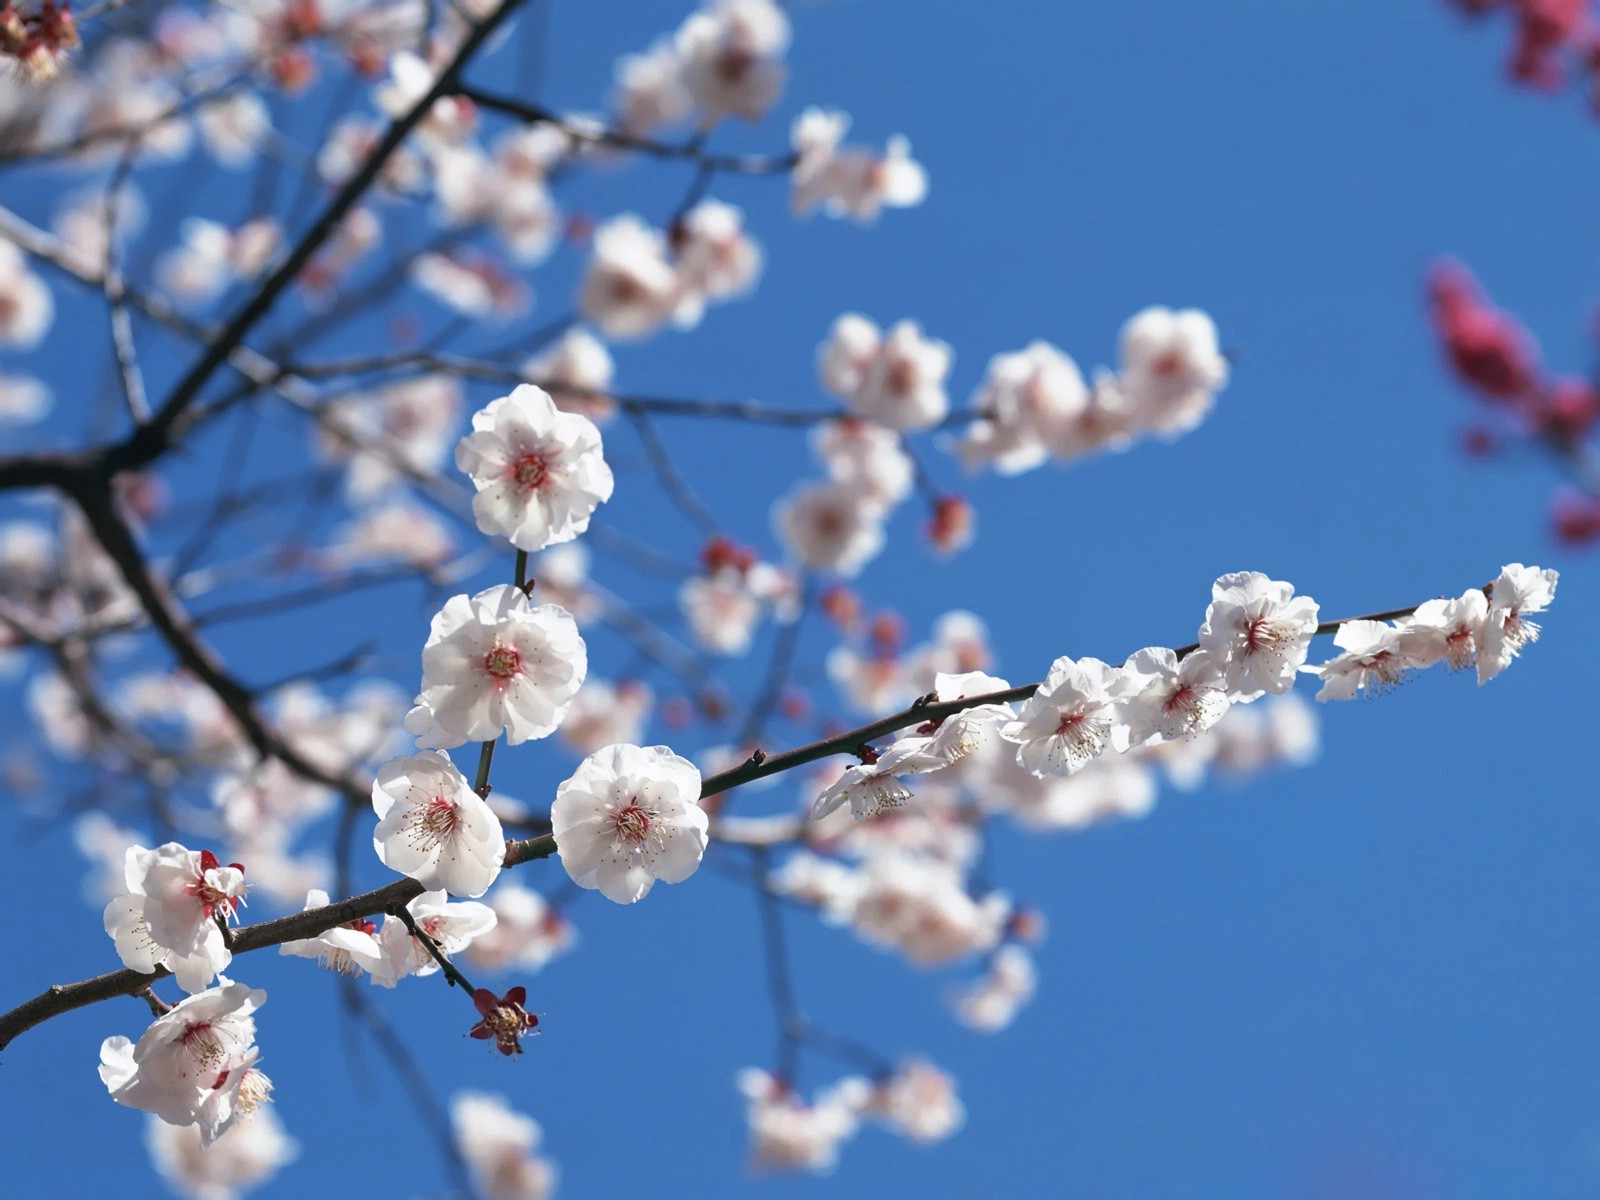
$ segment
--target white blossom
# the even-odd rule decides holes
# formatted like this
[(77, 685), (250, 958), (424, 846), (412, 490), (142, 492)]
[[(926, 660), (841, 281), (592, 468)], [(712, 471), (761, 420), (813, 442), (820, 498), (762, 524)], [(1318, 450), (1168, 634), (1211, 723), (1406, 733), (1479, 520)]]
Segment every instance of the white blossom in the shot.
[(254, 1012), (265, 1002), (266, 993), (222, 978), (218, 987), (190, 996), (153, 1021), (136, 1044), (123, 1037), (106, 1038), (101, 1049), (100, 1077), (116, 1102), (151, 1113), (173, 1125), (200, 1125), (203, 1143), (209, 1144), (232, 1124), (254, 1111), (271, 1090), (271, 1083), (253, 1066), (256, 1057)]
[(581, 286), (578, 304), (584, 316), (597, 324), (606, 336), (617, 339), (639, 338), (656, 331), (675, 311), (681, 299), (681, 286), (676, 269), (668, 257), (666, 241), (661, 234), (630, 213), (603, 223), (594, 233), (592, 260)]
[(147, 1124), (147, 1147), (156, 1169), (174, 1190), (192, 1200), (235, 1200), (245, 1191), (270, 1181), (277, 1171), (298, 1157), (298, 1144), (285, 1133), (272, 1108), (260, 1107), (246, 1119), (239, 1121), (208, 1145), (197, 1126), (173, 1126), (154, 1116)]
[(790, 37), (790, 25), (782, 10), (771, 0), (715, 0), (686, 20), (678, 31), (675, 44), (683, 85), (708, 126), (729, 115), (753, 122), (759, 120), (776, 101), (787, 74), (782, 58)]
[(378, 857), (391, 869), (418, 880), (425, 887), (468, 897), (481, 896), (499, 874), (504, 856), (504, 835), (499, 819), (444, 754), (436, 751), (391, 760), (380, 766), (373, 787), (373, 807), (379, 819), (373, 838)]
[(1527, 619), (1528, 614), (1544, 611), (1553, 600), (1559, 576), (1555, 570), (1527, 567), (1520, 563), (1513, 563), (1504, 567), (1490, 590), (1488, 609), (1476, 659), (1479, 684), (1497, 676), (1528, 645), (1538, 640), (1541, 629), (1538, 624)]
[[(371, 921), (359, 919), (330, 929), (312, 938), (286, 942), (280, 946), (280, 954), (315, 959), (324, 967), (339, 974), (356, 975), (363, 972), (376, 976), (384, 970), (385, 956), (374, 935), (375, 927)], [(330, 897), (324, 889), (310, 889), (305, 897), (304, 912), (327, 907)]]
[(1267, 693), (1281, 695), (1292, 687), (1297, 670), (1303, 665), (1318, 624), (1318, 604), (1309, 597), (1295, 595), (1290, 583), (1271, 580), (1261, 572), (1242, 572), (1221, 576), (1213, 586), (1213, 597), (1197, 641), (1222, 671), (1231, 700), (1247, 702)]
[(1176, 312), (1155, 305), (1136, 314), (1124, 325), (1121, 336), (1123, 364), (1118, 386), (1140, 407), (1142, 423), (1164, 434), (1178, 434), (1193, 428), (1209, 411), (1215, 394), (1227, 381), (1229, 364), (1219, 348), (1216, 327), (1207, 313), (1192, 308)]
[(851, 1081), (847, 1087), (828, 1089), (809, 1104), (785, 1081), (751, 1067), (739, 1073), (737, 1085), (746, 1098), (751, 1144), (751, 1165), (753, 1169), (790, 1172), (803, 1170), (825, 1175), (836, 1167), (840, 1147), (859, 1130), (858, 1112), (866, 1090), (860, 1081)]
[(1075, 661), (1064, 656), (1055, 661), (1047, 677), (1032, 697), (1023, 703), (1017, 718), (1001, 729), (1003, 738), (1018, 745), (1017, 761), (1034, 774), (1069, 775), (1081, 769), (1113, 744), (1114, 733), (1119, 723), (1118, 708), (1137, 678), (1090, 657)]
[(248, 889), (240, 865), (222, 866), (210, 851), (191, 851), (177, 843), (167, 843), (152, 850), (136, 845), (126, 849), (125, 878), (128, 893), (110, 902), (104, 910), (104, 924), (125, 966), (149, 974), (161, 966), (170, 969), (185, 992), (198, 993), (229, 965), (232, 956), (218, 922), (233, 919)]
[(1212, 656), (1205, 650), (1192, 651), (1179, 662), (1173, 650), (1151, 646), (1129, 657), (1124, 668), (1138, 678), (1127, 705), (1130, 744), (1134, 746), (1193, 737), (1214, 726), (1228, 710), (1229, 704), (1223, 675)]
[(701, 776), (693, 764), (662, 746), (645, 748), (615, 744), (585, 758), (571, 777), (559, 785), (551, 811), (552, 830), (564, 868), (579, 886), (597, 890), (616, 903), (631, 904), (646, 896), (657, 879), (667, 883), (680, 883), (696, 871), (708, 841), (708, 817), (699, 804)]
[(853, 414), (900, 430), (921, 429), (937, 424), (948, 414), (949, 401), (943, 384), (953, 356), (948, 344), (924, 337), (918, 323), (903, 319), (882, 335), (868, 319), (853, 313), (838, 317), (828, 339), (818, 351), (823, 386), (845, 401)]
[(472, 506), (479, 530), (487, 534), (506, 537), (520, 550), (534, 551), (575, 538), (587, 529), (594, 510), (613, 495), (613, 475), (604, 458), (599, 431), (587, 417), (559, 410), (548, 392), (527, 383), (473, 415), (473, 431), (460, 441), (455, 453), (456, 466), (472, 479), (476, 492)]
[(422, 690), (404, 724), (424, 748), (446, 749), (466, 742), (495, 740), (503, 731), (510, 745), (548, 736), (559, 726), (587, 673), (586, 647), (570, 614), (555, 605), (532, 606), (522, 590), (512, 585), (498, 585), (472, 596), (454, 595), (433, 619), (423, 654)]
[[(472, 900), (451, 902), (444, 890), (430, 890), (412, 899), (405, 906), (418, 930), (430, 938), (447, 958), (453, 957), (496, 928), (496, 912), (487, 904)], [(377, 940), (383, 960), (381, 968), (373, 972), (374, 983), (393, 988), (399, 980), (413, 975), (426, 976), (439, 972), (440, 966), (419, 938), (413, 935), (403, 919), (387, 914)]]
[(541, 894), (503, 878), (484, 898), (496, 917), (495, 925), (474, 938), (462, 951), (469, 962), (492, 971), (518, 970), (539, 971), (553, 958), (571, 949), (577, 940), (576, 930), (560, 911), (549, 904)]
[(882, 550), (886, 540), (882, 509), (874, 498), (854, 485), (828, 482), (803, 485), (777, 504), (774, 514), (775, 533), (788, 549), (805, 565), (849, 577), (858, 574), (862, 567)]
[(1353, 699), (1359, 691), (1374, 694), (1390, 689), (1406, 680), (1417, 664), (1405, 652), (1401, 632), (1383, 621), (1356, 620), (1343, 623), (1333, 636), (1334, 645), (1346, 652), (1315, 668), (1307, 668), (1320, 676), (1324, 684), (1315, 697), (1320, 701)]
[(1434, 599), (1421, 604), (1412, 615), (1398, 621), (1402, 651), (1420, 668), (1443, 662), (1453, 671), (1459, 671), (1475, 665), (1489, 610), (1488, 598), (1481, 589), (1473, 588), (1454, 599)]
[[(0, 349), (29, 350), (40, 342), (49, 328), (54, 314), (53, 294), (42, 279), (31, 270), (23, 251), (12, 241), (0, 239)], [(96, 263), (95, 270), (103, 268), (104, 263)]]
[(950, 997), (950, 1004), (958, 1020), (965, 1026), (984, 1033), (994, 1033), (1009, 1027), (1021, 1008), (1032, 999), (1036, 989), (1036, 975), (1031, 956), (1021, 946), (1005, 945), (992, 956), (985, 974), (973, 985), (954, 991)]
[(542, 1140), (542, 1129), (536, 1121), (512, 1109), (502, 1096), (468, 1091), (455, 1093), (450, 1102), (451, 1118), (456, 1141), (482, 1194), (490, 1200), (545, 1200), (554, 1194), (557, 1175), (554, 1164), (536, 1153)]

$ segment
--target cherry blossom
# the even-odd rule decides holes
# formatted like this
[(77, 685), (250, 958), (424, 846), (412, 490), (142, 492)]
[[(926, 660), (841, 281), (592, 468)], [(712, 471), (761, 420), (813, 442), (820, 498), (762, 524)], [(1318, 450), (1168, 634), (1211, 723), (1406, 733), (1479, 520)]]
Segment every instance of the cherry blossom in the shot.
[(50, 389), (41, 381), (29, 377), (0, 374), (0, 425), (27, 425), (41, 420), (50, 410), (53, 400)]
[[(424, 892), (405, 905), (418, 931), (429, 938), (447, 958), (461, 952), (494, 929), (497, 922), (496, 913), (489, 905), (475, 901), (450, 901), (443, 889)], [(400, 917), (387, 915), (377, 941), (383, 961), (380, 969), (373, 972), (374, 983), (393, 988), (399, 980), (413, 975), (426, 976), (440, 971), (439, 963)]]
[(904, 319), (882, 334), (867, 318), (851, 313), (837, 319), (828, 339), (818, 351), (823, 386), (845, 401), (854, 414), (900, 430), (922, 429), (938, 423), (948, 414), (949, 402), (943, 384), (953, 356), (948, 344), (924, 337), (918, 323)]
[(1552, 602), (1559, 577), (1557, 571), (1513, 563), (1504, 567), (1489, 591), (1489, 603), (1476, 659), (1478, 679), (1481, 684), (1498, 675), (1528, 645), (1538, 640), (1541, 630), (1538, 624), (1527, 619), (1528, 614), (1542, 612)]
[(191, 1200), (235, 1200), (242, 1192), (268, 1182), (278, 1170), (298, 1157), (298, 1144), (287, 1135), (271, 1108), (263, 1106), (207, 1144), (201, 1130), (195, 1126), (174, 1126), (152, 1116), (147, 1124), (147, 1145), (155, 1167), (173, 1189)]
[(1474, 666), (1487, 619), (1489, 606), (1488, 598), (1481, 589), (1473, 588), (1454, 599), (1436, 599), (1425, 602), (1409, 617), (1399, 621), (1401, 649), (1420, 668), (1443, 661), (1454, 672)]
[(499, 874), (504, 856), (504, 836), (499, 819), (443, 753), (434, 751), (388, 761), (379, 768), (372, 792), (373, 806), (379, 819), (372, 841), (378, 856), (389, 868), (418, 880), (426, 888), (468, 897), (482, 896)]
[(443, 750), (470, 741), (494, 740), (504, 732), (510, 745), (548, 736), (559, 726), (587, 673), (586, 647), (570, 614), (555, 605), (532, 606), (523, 591), (511, 585), (499, 585), (474, 595), (454, 595), (433, 618), (423, 656), (422, 690), (405, 720), (405, 729), (416, 736), (419, 747)]
[(0, 348), (19, 350), (31, 349), (41, 341), (51, 324), (54, 313), (53, 295), (47, 285), (31, 270), (22, 250), (12, 241), (0, 239)]
[(1030, 954), (1020, 946), (1006, 945), (997, 950), (990, 960), (985, 974), (974, 984), (951, 992), (950, 1004), (958, 1020), (967, 1027), (985, 1033), (995, 1033), (1009, 1027), (1022, 1007), (1031, 1000), (1036, 990), (1036, 973)]
[(536, 551), (553, 544), (571, 540), (587, 530), (593, 511), (612, 496), (613, 475), (603, 456), (599, 431), (587, 417), (559, 410), (547, 391), (526, 383), (473, 415), (473, 430), (456, 446), (456, 467), (471, 477), (476, 490), (472, 508), (480, 531), (509, 539), (519, 550)]
[(559, 785), (551, 810), (552, 829), (564, 869), (579, 886), (597, 890), (615, 903), (630, 904), (642, 899), (657, 881), (680, 883), (696, 871), (708, 841), (708, 816), (699, 804), (701, 777), (694, 765), (663, 747), (613, 745), (586, 757), (571, 777)]
[(1011, 906), (1007, 898), (995, 892), (976, 900), (968, 893), (958, 872), (948, 865), (917, 856), (888, 853), (875, 855), (864, 867), (862, 892), (851, 914), (851, 924), (866, 941), (898, 950), (917, 966), (941, 965), (990, 949), (999, 942)]
[(1123, 327), (1121, 338), (1123, 365), (1118, 380), (1120, 388), (1140, 408), (1143, 423), (1167, 435), (1186, 431), (1201, 421), (1210, 409), (1215, 393), (1227, 382), (1229, 364), (1219, 349), (1216, 328), (1208, 314), (1194, 308), (1178, 312), (1154, 305), (1134, 315)]
[(831, 479), (842, 484), (856, 486), (866, 495), (887, 508), (899, 503), (909, 496), (914, 486), (916, 467), (903, 447), (898, 433), (879, 424), (851, 417), (821, 423), (811, 435), (811, 445), (817, 457), (825, 466)]
[[(1008, 703), (985, 703), (971, 706), (949, 716), (914, 727), (896, 741), (884, 757), (889, 757), (898, 751), (906, 756), (902, 771), (912, 773), (941, 770), (964, 759), (998, 736), (1002, 727), (1016, 719), (1017, 713)], [(1011, 686), (1006, 680), (980, 671), (969, 671), (956, 674), (936, 673), (932, 695), (936, 704), (990, 695), (1010, 690)]]
[(638, 744), (650, 717), (654, 697), (649, 687), (636, 681), (623, 681), (614, 686), (604, 681), (590, 679), (578, 693), (559, 732), (563, 742), (576, 753), (586, 755), (616, 743)]
[(811, 810), (811, 818), (817, 821), (848, 803), (852, 814), (858, 820), (874, 817), (885, 811), (899, 807), (911, 799), (912, 792), (895, 777), (911, 761), (921, 757), (921, 745), (903, 746), (897, 743), (895, 747), (867, 762), (848, 767), (839, 778), (818, 796)]
[(669, 237), (674, 252), (681, 296), (673, 318), (684, 328), (697, 322), (706, 302), (728, 300), (751, 292), (758, 281), (763, 263), (763, 251), (743, 229), (743, 213), (738, 208), (709, 198), (692, 207), (674, 226)]
[(248, 1115), (267, 1097), (272, 1085), (253, 1065), (256, 1056), (254, 1011), (265, 1002), (266, 993), (222, 978), (217, 987), (188, 997), (154, 1020), (136, 1044), (123, 1037), (107, 1038), (101, 1048), (100, 1075), (115, 1102), (149, 1112), (174, 1125), (199, 1125), (206, 1145), (235, 1122)]
[(152, 850), (136, 845), (126, 849), (125, 882), (129, 893), (111, 901), (104, 910), (104, 924), (125, 966), (150, 974), (160, 967), (169, 968), (185, 992), (201, 992), (230, 962), (232, 957), (219, 924), (233, 919), (248, 890), (240, 865), (222, 866), (212, 851), (191, 851), (177, 843), (167, 843)]
[(578, 304), (584, 316), (597, 324), (607, 337), (618, 339), (640, 338), (654, 332), (674, 313), (681, 299), (681, 286), (676, 269), (668, 257), (665, 237), (630, 213), (613, 219), (595, 230), (592, 260), (582, 284)]
[(706, 127), (729, 115), (756, 122), (775, 102), (787, 76), (782, 57), (790, 37), (789, 21), (773, 0), (714, 0), (705, 8), (687, 18), (677, 33), (675, 47), (681, 66), (681, 80)]
[(1358, 620), (1343, 623), (1332, 640), (1344, 653), (1315, 668), (1307, 668), (1322, 677), (1323, 685), (1316, 698), (1320, 701), (1353, 699), (1359, 691), (1370, 695), (1391, 689), (1408, 679), (1417, 664), (1405, 651), (1401, 631), (1381, 621)]
[(1261, 572), (1243, 572), (1221, 576), (1213, 586), (1213, 598), (1197, 638), (1222, 671), (1231, 700), (1245, 703), (1267, 693), (1281, 695), (1291, 687), (1299, 667), (1303, 665), (1318, 624), (1318, 605), (1310, 597), (1296, 596), (1290, 583), (1271, 580)]
[(925, 199), (928, 189), (927, 172), (911, 157), (909, 140), (902, 136), (891, 137), (882, 155), (862, 147), (840, 145), (849, 126), (849, 117), (840, 112), (809, 107), (795, 120), (790, 139), (796, 155), (791, 203), (796, 214), (805, 215), (820, 206), (833, 217), (849, 216), (862, 223), (872, 222), (884, 207), (915, 207)]
[(792, 553), (807, 566), (852, 577), (884, 548), (886, 537), (883, 526), (883, 512), (877, 500), (853, 484), (829, 483), (804, 484), (777, 505), (774, 511), (775, 532)]
[(619, 129), (631, 135), (641, 136), (683, 120), (695, 103), (683, 83), (682, 68), (673, 39), (662, 38), (643, 53), (625, 55), (617, 62), (614, 74), (616, 87), (614, 106)]
[(543, 896), (508, 879), (502, 879), (485, 897), (496, 918), (494, 925), (471, 940), (462, 951), (468, 961), (487, 970), (500, 971), (515, 968), (522, 971), (539, 971), (552, 959), (570, 950), (577, 941), (576, 930), (561, 912), (549, 904)]
[(614, 376), (614, 362), (604, 343), (580, 326), (569, 330), (545, 352), (529, 360), (521, 371), (529, 381), (547, 390), (560, 410), (585, 416), (597, 425), (605, 424), (614, 414), (615, 406), (609, 394)]
[(859, 1130), (858, 1112), (865, 1089), (859, 1080), (825, 1091), (809, 1104), (785, 1081), (753, 1068), (739, 1072), (738, 1085), (746, 1100), (751, 1142), (751, 1165), (755, 1170), (830, 1172), (837, 1166), (839, 1148)]
[[(280, 954), (315, 959), (324, 967), (339, 974), (356, 975), (364, 972), (375, 977), (384, 971), (386, 956), (374, 935), (377, 927), (370, 920), (358, 919), (344, 925), (338, 926), (312, 938), (287, 942), (280, 946)], [(307, 894), (303, 911), (313, 911), (327, 906), (330, 898), (326, 890), (312, 889)]]
[(1003, 738), (1018, 745), (1017, 762), (1035, 774), (1069, 775), (1081, 769), (1113, 744), (1114, 733), (1119, 723), (1118, 708), (1138, 679), (1096, 659), (1063, 657), (1056, 660), (1043, 684), (1022, 706), (1016, 719), (1001, 729)]
[(1124, 668), (1137, 678), (1127, 706), (1130, 744), (1135, 745), (1194, 737), (1215, 725), (1227, 713), (1229, 702), (1223, 676), (1212, 655), (1204, 650), (1193, 651), (1180, 661), (1171, 649), (1152, 647), (1141, 650), (1127, 660)]
[(958, 1097), (953, 1079), (931, 1063), (920, 1059), (912, 1059), (898, 1065), (892, 1074), (873, 1088), (864, 1108), (865, 1113), (917, 1143), (931, 1144), (947, 1139), (960, 1129), (965, 1120), (965, 1109)]
[(450, 1110), (455, 1139), (482, 1193), (490, 1200), (544, 1200), (555, 1193), (556, 1169), (552, 1163), (536, 1153), (544, 1136), (538, 1122), (512, 1109), (502, 1096), (464, 1090), (451, 1097)]
[(757, 626), (763, 614), (761, 599), (751, 588), (748, 572), (730, 567), (688, 577), (679, 589), (679, 605), (698, 644), (708, 652), (726, 656), (739, 656), (748, 652)]

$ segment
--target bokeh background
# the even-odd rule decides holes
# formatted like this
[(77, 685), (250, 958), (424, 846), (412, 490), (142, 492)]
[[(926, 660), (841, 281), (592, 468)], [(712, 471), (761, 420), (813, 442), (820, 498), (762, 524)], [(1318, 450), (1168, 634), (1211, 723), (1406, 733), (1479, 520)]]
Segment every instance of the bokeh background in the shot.
[[(1469, 27), (1429, 0), (1351, 0), (1334, 7), (1254, 1), (949, 5), (835, 0), (795, 5), (791, 84), (772, 120), (717, 144), (775, 150), (805, 103), (842, 106), (868, 141), (905, 131), (933, 180), (928, 202), (873, 226), (789, 218), (781, 182), (723, 179), (712, 194), (742, 205), (769, 261), (754, 297), (713, 310), (699, 330), (618, 348), (619, 385), (634, 391), (820, 405), (813, 351), (838, 312), (915, 318), (957, 349), (951, 392), (964, 398), (992, 355), (1045, 337), (1088, 365), (1113, 359), (1120, 322), (1147, 303), (1207, 308), (1234, 356), (1234, 376), (1210, 421), (1184, 440), (1009, 479), (964, 480), (947, 456), (932, 469), (977, 505), (979, 539), (948, 563), (928, 553), (909, 505), (859, 588), (922, 635), (941, 611), (966, 607), (989, 619), (1002, 675), (1037, 679), (1057, 654), (1120, 656), (1144, 644), (1190, 641), (1218, 573), (1255, 568), (1292, 581), (1336, 617), (1462, 591), (1514, 560), (1560, 567), (1564, 580), (1543, 641), (1489, 688), (1438, 671), (1386, 698), (1324, 709), (1324, 757), (1310, 768), (1163, 798), (1148, 820), (1041, 840), (1000, 832), (992, 859), (1001, 884), (1050, 915), (1038, 1000), (992, 1039), (958, 1028), (942, 1005), (950, 975), (920, 972), (803, 917), (789, 920), (801, 1002), (815, 1018), (893, 1055), (920, 1050), (957, 1075), (970, 1115), (960, 1136), (928, 1151), (868, 1130), (832, 1177), (751, 1181), (736, 1070), (768, 1063), (774, 1038), (749, 890), (709, 869), (629, 910), (587, 896), (572, 909), (582, 945), (530, 982), (546, 1033), (515, 1063), (466, 1040), (462, 999), (431, 979), (376, 997), (439, 1087), (497, 1090), (542, 1122), (567, 1195), (1040, 1197), (1271, 1200), (1469, 1200), (1589, 1197), (1600, 1191), (1594, 776), (1597, 560), (1552, 544), (1544, 525), (1553, 468), (1534, 454), (1474, 464), (1456, 450), (1468, 403), (1441, 367), (1422, 305), (1421, 276), (1434, 255), (1459, 253), (1538, 334), (1554, 367), (1584, 372), (1594, 355), (1600, 131), (1575, 102), (1509, 91), (1502, 81), (1505, 30)], [(438, 1195), (446, 1180), (386, 1065), (369, 1051), (351, 1062), (332, 977), (263, 953), (235, 973), (272, 996), (260, 1019), (265, 1065), (302, 1158), (259, 1195)], [(18, 1196), (165, 1195), (144, 1157), (142, 1115), (112, 1108), (94, 1071), (101, 1038), (143, 1028), (143, 1007), (120, 1001), (67, 1016), (20, 1039), (0, 1061), (1, 1191)], [(16, 811), (1, 820), (8, 915), (0, 1003), (115, 966), (67, 827)], [(539, 1), (543, 55), (502, 54), (473, 76), (569, 109), (599, 108), (615, 58), (674, 26), (687, 10), (655, 0)], [(816, 474), (799, 433), (688, 421), (663, 426), (675, 456), (733, 535), (775, 554), (766, 511), (795, 478)], [(368, 634), (420, 650), (429, 607), (411, 590), (330, 605), (272, 635), (218, 636), (231, 664), (255, 679), (334, 656)], [(63, 313), (28, 367), (55, 385), (56, 414), (27, 440), (67, 445), (90, 430), (106, 390), (101, 323), (54, 282)], [(643, 165), (559, 192), (566, 208), (667, 215), (689, 169)], [(698, 537), (635, 468), (606, 513), (616, 527), (687, 553)], [(498, 757), (498, 789), (536, 801), (570, 770), (570, 755), (544, 744)], [(40, 220), (79, 180), (65, 173), (0, 176), (7, 203)], [(227, 185), (196, 195), (174, 165), (153, 221), (237, 211)], [(534, 321), (566, 312), (579, 258), (569, 254), (536, 274)], [(215, 476), (222, 450), (207, 443), (167, 470), (177, 490)], [(658, 584), (601, 563), (600, 580), (648, 604), (671, 599)], [(249, 471), (304, 450), (303, 426), (258, 441)], [(823, 705), (836, 703), (818, 676), (828, 640), (814, 624), (800, 657)], [(29, 739), (15, 687), (0, 696), (10, 739)], [(189, 354), (165, 345), (147, 360), (157, 387)], [(412, 650), (386, 660), (387, 675), (409, 689), (418, 670)], [(786, 810), (791, 790), (746, 796), (741, 812)], [(619, 670), (628, 652), (595, 639), (596, 673)], [(367, 346), (388, 312), (323, 348)], [(760, 650), (729, 678), (747, 696), (766, 657)], [(835, 1069), (808, 1059), (803, 1086), (828, 1082)], [(427, 325), (449, 319), (415, 297), (406, 307)], [(525, 870), (531, 886), (560, 878), (553, 862)]]

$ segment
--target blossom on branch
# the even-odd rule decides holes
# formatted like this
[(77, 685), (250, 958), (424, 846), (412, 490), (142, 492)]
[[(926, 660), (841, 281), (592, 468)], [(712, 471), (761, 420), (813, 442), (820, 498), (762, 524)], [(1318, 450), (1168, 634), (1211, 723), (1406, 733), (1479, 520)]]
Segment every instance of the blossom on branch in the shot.
[(510, 745), (548, 736), (560, 725), (587, 673), (586, 647), (569, 612), (555, 605), (532, 606), (523, 590), (511, 585), (497, 585), (471, 596), (454, 595), (433, 619), (423, 654), (422, 689), (404, 723), (423, 748), (446, 749), (466, 742), (494, 740), (504, 733)]
[(600, 432), (586, 416), (559, 410), (547, 391), (526, 383), (473, 415), (473, 432), (461, 439), (455, 451), (456, 464), (474, 483), (473, 510), (480, 532), (509, 539), (518, 549), (530, 552), (571, 540), (587, 530), (594, 510), (613, 495), (614, 480), (603, 454)]
[(564, 869), (579, 886), (598, 890), (614, 903), (631, 904), (643, 898), (657, 881), (680, 883), (697, 870), (708, 842), (708, 816), (699, 803), (701, 776), (693, 764), (662, 746), (643, 748), (619, 743), (586, 757), (571, 777), (559, 785), (551, 810), (552, 830)]
[(499, 819), (445, 754), (435, 751), (391, 760), (380, 766), (372, 791), (373, 806), (379, 819), (372, 839), (376, 853), (388, 868), (417, 879), (424, 887), (466, 897), (482, 896), (500, 872), (505, 851), (503, 831)]

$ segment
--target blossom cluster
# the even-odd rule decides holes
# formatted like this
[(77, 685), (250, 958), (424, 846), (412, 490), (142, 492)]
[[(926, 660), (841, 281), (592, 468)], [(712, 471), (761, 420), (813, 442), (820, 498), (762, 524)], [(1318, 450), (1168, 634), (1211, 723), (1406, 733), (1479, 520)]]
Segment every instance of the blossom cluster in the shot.
[(1489, 422), (1471, 426), (1462, 437), (1463, 450), (1476, 459), (1496, 455), (1507, 440), (1529, 441), (1546, 449), (1573, 480), (1556, 493), (1551, 510), (1551, 526), (1558, 539), (1569, 544), (1589, 544), (1600, 538), (1600, 483), (1591, 470), (1593, 440), (1600, 418), (1600, 392), (1589, 378), (1578, 375), (1551, 375), (1543, 365), (1535, 338), (1512, 315), (1493, 306), (1472, 274), (1458, 262), (1444, 261), (1434, 265), (1428, 280), (1431, 318), (1448, 364), (1459, 381), (1485, 403)]
[(1580, 78), (1588, 85), (1591, 108), (1600, 113), (1600, 38), (1589, 0), (1447, 0), (1451, 7), (1474, 19), (1498, 9), (1506, 10), (1513, 24), (1512, 41), (1506, 67), (1507, 75), (1517, 85), (1552, 93), (1565, 88), (1569, 68), (1575, 67)]

